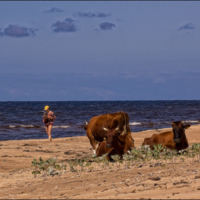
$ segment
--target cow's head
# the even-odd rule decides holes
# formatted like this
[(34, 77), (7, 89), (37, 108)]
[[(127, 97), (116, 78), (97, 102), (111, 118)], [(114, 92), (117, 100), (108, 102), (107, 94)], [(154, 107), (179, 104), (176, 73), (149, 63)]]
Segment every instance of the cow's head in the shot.
[(114, 137), (118, 136), (119, 134), (120, 136), (119, 128), (120, 127), (118, 127), (114, 129), (108, 129), (104, 127), (103, 129), (107, 132), (107, 142), (106, 146), (107, 148), (111, 148), (112, 146), (113, 141)]
[(174, 142), (176, 143), (180, 143), (182, 138), (185, 133), (185, 129), (189, 128), (190, 126), (190, 124), (188, 124), (184, 125), (181, 121), (175, 121), (177, 122), (172, 122), (172, 127), (174, 135)]

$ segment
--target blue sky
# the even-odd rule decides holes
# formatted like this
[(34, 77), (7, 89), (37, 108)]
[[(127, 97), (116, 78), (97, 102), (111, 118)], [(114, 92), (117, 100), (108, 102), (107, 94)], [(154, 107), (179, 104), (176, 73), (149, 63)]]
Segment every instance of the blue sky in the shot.
[(0, 70), (0, 101), (47, 101), (60, 100), (64, 101), (71, 100), (183, 100), (200, 99), (199, 87), (200, 83), (200, 11), (200, 1), (154, 1), (150, 2), (146, 1), (87, 1), (15, 1), (0, 1)]

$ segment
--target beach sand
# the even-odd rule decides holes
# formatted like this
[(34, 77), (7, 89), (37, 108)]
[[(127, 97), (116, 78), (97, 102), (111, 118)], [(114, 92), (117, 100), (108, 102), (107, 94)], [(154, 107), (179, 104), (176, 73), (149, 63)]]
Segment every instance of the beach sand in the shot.
[[(67, 172), (61, 175), (41, 177), (39, 174), (35, 179), (32, 173), (31, 162), (40, 157), (45, 160), (56, 156), (59, 163), (68, 161), (76, 158), (80, 159), (86, 157), (91, 158), (92, 150), (88, 139), (85, 135), (79, 137), (57, 138), (50, 142), (46, 139), (26, 140), (0, 141), (0, 199), (46, 199), (92, 199), (97, 198), (104, 199), (135, 199), (168, 199), (200, 199), (200, 163), (190, 163), (168, 164), (164, 167), (160, 166), (153, 167), (147, 166), (133, 167), (130, 169), (99, 170), (92, 172), (84, 172), (79, 176), (74, 172)], [(189, 143), (200, 143), (200, 125), (195, 125), (187, 129), (186, 133)], [(160, 133), (154, 129), (142, 132), (132, 133), (135, 143), (136, 149), (141, 145), (145, 137), (150, 137), (153, 133)], [(172, 129), (161, 129), (160, 132)], [(155, 177), (160, 177), (160, 180), (154, 180)]]

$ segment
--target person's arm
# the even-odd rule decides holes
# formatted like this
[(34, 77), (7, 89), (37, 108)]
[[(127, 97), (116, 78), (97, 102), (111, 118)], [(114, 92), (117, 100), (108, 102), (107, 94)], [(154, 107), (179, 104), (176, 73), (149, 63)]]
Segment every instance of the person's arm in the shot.
[(43, 116), (43, 123), (46, 123), (48, 119), (48, 116), (46, 112), (45, 112)]
[(43, 116), (43, 120), (49, 119), (48, 118), (48, 114), (46, 113), (45, 112)]
[(53, 112), (49, 115), (51, 116), (48, 116), (48, 119), (55, 120), (56, 117), (55, 116)]
[(54, 119), (54, 117), (50, 116), (48, 116), (48, 119)]

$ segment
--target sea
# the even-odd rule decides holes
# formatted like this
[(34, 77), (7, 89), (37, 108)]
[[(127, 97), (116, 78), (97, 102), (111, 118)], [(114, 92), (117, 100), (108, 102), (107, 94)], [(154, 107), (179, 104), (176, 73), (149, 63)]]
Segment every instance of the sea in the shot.
[(56, 116), (52, 132), (52, 138), (56, 138), (80, 136), (86, 135), (86, 131), (84, 129), (85, 121), (89, 122), (92, 117), (104, 114), (122, 111), (126, 112), (129, 116), (129, 121), (131, 132), (137, 132), (147, 130), (165, 128), (171, 127), (171, 122), (176, 121), (183, 121), (192, 125), (196, 124), (200, 124), (200, 101), (181, 101), (177, 100), (175, 101), (58, 101), (44, 102), (40, 101), (18, 102), (0, 102), (0, 141), (10, 140), (33, 139), (42, 139), (47, 138), (43, 121), (44, 106), (49, 104), (51, 112), (52, 110)]

